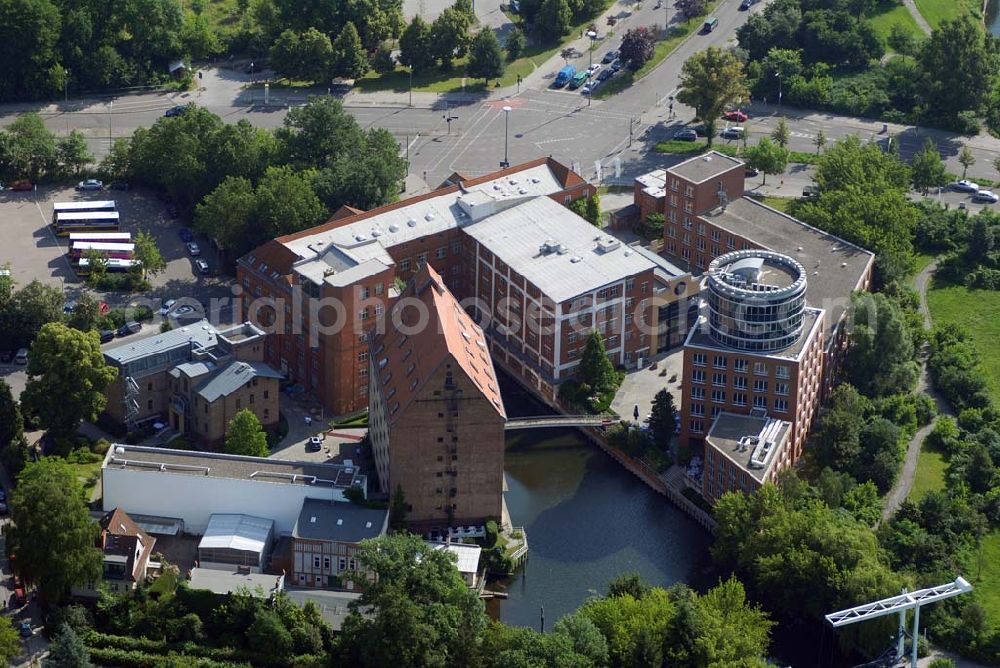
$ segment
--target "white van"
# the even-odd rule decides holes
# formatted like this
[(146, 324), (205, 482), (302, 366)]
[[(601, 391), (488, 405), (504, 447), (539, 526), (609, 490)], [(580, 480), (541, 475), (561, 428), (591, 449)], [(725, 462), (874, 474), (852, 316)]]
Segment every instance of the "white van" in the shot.
[(26, 365), (28, 361), (28, 351), (25, 347), (20, 349), (18, 349), (14, 357), (14, 363), (20, 365)]

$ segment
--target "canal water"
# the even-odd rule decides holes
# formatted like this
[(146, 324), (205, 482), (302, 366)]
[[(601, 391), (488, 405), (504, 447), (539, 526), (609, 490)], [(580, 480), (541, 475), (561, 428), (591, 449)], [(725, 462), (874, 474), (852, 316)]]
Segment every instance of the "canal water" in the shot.
[(1000, 0), (991, 0), (988, 4), (985, 18), (985, 22), (988, 29), (994, 36), (1000, 37)]
[[(707, 578), (709, 534), (664, 498), (650, 489), (573, 429), (540, 429), (508, 433), (505, 465), (508, 490), (505, 496), (513, 525), (526, 528), (530, 550), (526, 566), (508, 582), (490, 584), (491, 589), (508, 591), (508, 600), (494, 599), (488, 603), (491, 614), (508, 624), (538, 627), (543, 606), (546, 629), (594, 594), (605, 594), (608, 583), (619, 574), (635, 570), (651, 585), (668, 586), (681, 581), (701, 589)], [(549, 412), (530, 399), (512, 381), (501, 380), (508, 417), (535, 415)]]

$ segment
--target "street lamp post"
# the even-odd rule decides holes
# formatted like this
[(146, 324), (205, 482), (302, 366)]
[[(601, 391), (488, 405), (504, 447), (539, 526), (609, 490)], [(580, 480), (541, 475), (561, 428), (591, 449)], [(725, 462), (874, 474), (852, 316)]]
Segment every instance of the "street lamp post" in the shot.
[(779, 85), (778, 102), (778, 106), (780, 110), (782, 98), (782, 80), (780, 72), (776, 72), (774, 76), (778, 78)]
[(504, 159), (501, 164), (501, 168), (508, 168), (510, 163), (508, 157), (508, 141), (509, 121), (509, 117), (512, 107), (508, 106), (504, 106), (502, 109), (505, 116), (505, 130), (504, 153)]
[(409, 97), (408, 106), (412, 108), (412, 85), (413, 69), (412, 64), (409, 68)]
[(597, 35), (596, 31), (590, 30), (586, 34), (590, 40), (589, 57), (588, 78), (587, 91), (588, 107), (591, 105), (593, 88), (593, 83), (589, 80), (592, 76), (593, 60), (593, 52)]
[(112, 147), (113, 143), (112, 135), (113, 136), (112, 130), (113, 122), (113, 100), (109, 102), (109, 153)]

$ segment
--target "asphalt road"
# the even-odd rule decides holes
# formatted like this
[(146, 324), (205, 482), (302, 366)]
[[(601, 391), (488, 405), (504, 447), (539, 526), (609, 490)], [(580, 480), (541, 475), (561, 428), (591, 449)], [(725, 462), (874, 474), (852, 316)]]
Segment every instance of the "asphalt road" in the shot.
[[(713, 33), (692, 35), (652, 73), (611, 99), (589, 101), (577, 91), (550, 89), (551, 79), (564, 61), (557, 56), (528, 76), (518, 89), (454, 96), (414, 93), (411, 100), (405, 91), (364, 94), (352, 92), (344, 98), (346, 108), (362, 125), (384, 127), (397, 136), (411, 163), (411, 173), (434, 185), (456, 170), (473, 176), (495, 170), (506, 155), (511, 164), (548, 154), (576, 167), (589, 179), (597, 177), (596, 162), (600, 160), (605, 181), (619, 175), (622, 182), (672, 159), (650, 153), (655, 139), (666, 137), (694, 114), (678, 103), (671, 118), (668, 97), (676, 92), (681, 64), (694, 53), (710, 46), (723, 47), (733, 42), (735, 31), (751, 13), (762, 11), (764, 3), (757, 4), (748, 12), (738, 10), (739, 0), (725, 0), (714, 13), (720, 24)], [(8, 105), (0, 108), (0, 125), (9, 123), (21, 110), (38, 109), (51, 129), (62, 135), (74, 128), (83, 132), (98, 157), (104, 155), (114, 138), (130, 135), (137, 127), (152, 125), (170, 106), (193, 101), (232, 123), (244, 119), (262, 128), (281, 125), (288, 106), (304, 103), (310, 93), (327, 94), (326, 88), (292, 92), (275, 89), (265, 106), (263, 90), (245, 88), (251, 78), (238, 66), (205, 69), (200, 90), (180, 95), (142, 94), (97, 101), (75, 101), (45, 106)], [(851, 133), (866, 139), (880, 136), (882, 123), (863, 119), (756, 104), (749, 108), (753, 117), (747, 124), (751, 140), (772, 130), (779, 114), (787, 117), (792, 133), (790, 149), (814, 151), (813, 139), (821, 128), (830, 142)], [(601, 38), (593, 55), (596, 63), (606, 51), (617, 47), (623, 32), (633, 26), (662, 23), (676, 12), (668, 4), (654, 10), (655, 3), (616, 3), (607, 13), (622, 17), (613, 29), (602, 19), (595, 21)], [(963, 140), (949, 133), (890, 124), (889, 132), (898, 139), (904, 159), (920, 148), (928, 136), (934, 139), (953, 172), (962, 172), (956, 158)], [(998, 178), (992, 163), (1000, 154), (1000, 140), (980, 136), (968, 142), (977, 160), (968, 175)], [(580, 67), (586, 67), (588, 39), (584, 36), (573, 43), (584, 55), (573, 61)], [(506, 119), (504, 106), (512, 108)]]

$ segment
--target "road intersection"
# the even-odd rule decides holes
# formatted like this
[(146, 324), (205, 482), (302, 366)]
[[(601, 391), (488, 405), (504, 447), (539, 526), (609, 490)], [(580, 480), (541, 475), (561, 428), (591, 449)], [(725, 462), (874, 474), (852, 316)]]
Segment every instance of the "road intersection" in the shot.
[[(411, 164), (411, 173), (432, 186), (455, 171), (474, 176), (497, 169), (503, 159), (505, 144), (511, 164), (547, 155), (574, 166), (588, 179), (615, 177), (626, 183), (638, 174), (678, 158), (652, 153), (654, 143), (668, 137), (695, 113), (677, 102), (671, 115), (668, 100), (677, 90), (681, 65), (689, 56), (709, 46), (724, 47), (735, 42), (735, 30), (764, 5), (758, 2), (749, 12), (738, 10), (739, 0), (724, 0), (713, 13), (720, 25), (712, 33), (691, 35), (653, 71), (617, 95), (587, 104), (587, 98), (578, 92), (550, 88), (553, 74), (565, 61), (557, 55), (524, 79), (520, 87), (479, 93), (456, 94), (412, 93), (401, 91), (340, 93), (346, 108), (363, 127), (383, 127), (397, 137)], [(265, 105), (263, 90), (248, 87), (250, 76), (229, 65), (204, 68), (200, 90), (182, 94), (147, 93), (102, 100), (71, 100), (51, 105), (6, 105), (0, 108), (0, 126), (10, 123), (20, 111), (39, 110), (49, 128), (61, 135), (75, 129), (83, 132), (97, 157), (105, 155), (114, 139), (131, 135), (136, 128), (151, 125), (173, 105), (195, 102), (230, 122), (246, 120), (259, 127), (278, 127), (290, 107), (304, 103), (311, 94), (327, 94), (329, 89), (295, 90), (273, 88)], [(815, 138), (821, 129), (830, 143), (852, 133), (866, 140), (883, 137), (882, 122), (764, 104), (743, 104), (753, 115), (746, 125), (750, 142), (771, 132), (780, 116), (786, 117), (792, 133), (789, 148), (796, 151), (815, 152)], [(956, 158), (963, 143), (968, 144), (977, 160), (969, 175), (997, 179), (992, 163), (1000, 154), (1000, 141), (987, 135), (965, 138), (942, 131), (890, 124), (887, 132), (897, 140), (904, 159), (920, 149), (928, 136), (936, 142), (951, 171), (961, 172)], [(625, 17), (599, 41), (593, 55), (595, 62), (618, 44), (621, 34), (630, 27), (664, 22), (664, 9), (653, 10), (653, 3), (617, 3), (606, 13)], [(581, 54), (573, 62), (584, 67), (589, 60), (586, 36), (571, 43)], [(507, 124), (503, 107), (511, 107)], [(594, 22), (604, 30), (602, 18)]]

